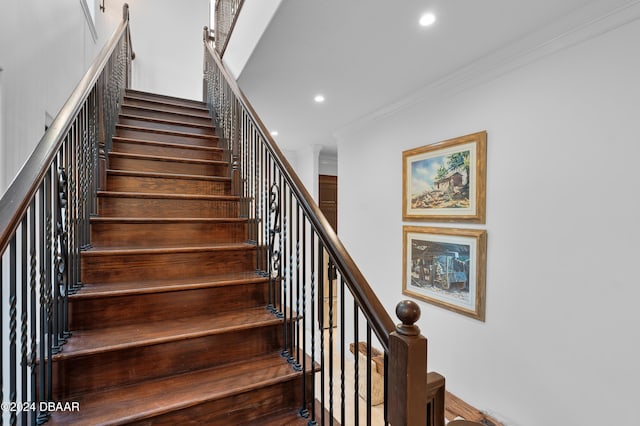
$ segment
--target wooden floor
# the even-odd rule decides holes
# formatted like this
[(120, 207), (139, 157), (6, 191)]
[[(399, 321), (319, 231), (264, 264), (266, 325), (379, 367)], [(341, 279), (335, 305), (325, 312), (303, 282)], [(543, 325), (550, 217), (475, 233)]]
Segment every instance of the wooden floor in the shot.
[(504, 425), (486, 414), (475, 408), (448, 391), (445, 391), (445, 416), (448, 422), (449, 421), (459, 418), (478, 422), (485, 426), (504, 426)]
[[(469, 404), (450, 392), (445, 391), (445, 421), (449, 422), (455, 419), (463, 419), (478, 422), (484, 426), (504, 426), (503, 424)], [(354, 415), (356, 410), (356, 406), (353, 395), (350, 393), (345, 394), (345, 401), (346, 409), (345, 418), (349, 420), (344, 424), (354, 424)], [(371, 424), (377, 426), (381, 426), (385, 424), (384, 419), (384, 404), (371, 406)], [(334, 416), (339, 416), (340, 398), (340, 373), (337, 369), (334, 373)], [(349, 356), (345, 361), (345, 386), (348, 390), (353, 388), (354, 364), (352, 359)], [(361, 397), (357, 400), (360, 420), (359, 426), (367, 424), (366, 415), (366, 403), (364, 398)], [(341, 361), (339, 357), (339, 351), (334, 351), (334, 365), (339, 365)], [(327, 336), (325, 336), (325, 347), (329, 348), (329, 341)], [(319, 385), (315, 392), (319, 394), (320, 390)], [(328, 381), (328, 372), (325, 371), (326, 376)], [(328, 356), (329, 351), (324, 353)], [(319, 380), (316, 381), (318, 386)]]

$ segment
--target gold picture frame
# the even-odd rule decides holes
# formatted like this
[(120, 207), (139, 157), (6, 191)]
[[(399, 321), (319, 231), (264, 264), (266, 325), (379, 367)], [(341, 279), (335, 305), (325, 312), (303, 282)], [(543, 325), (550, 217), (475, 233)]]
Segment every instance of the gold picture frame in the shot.
[(485, 320), (485, 301), (486, 253), (487, 235), (486, 230), (414, 226), (403, 226), (403, 294), (481, 321)]
[(418, 220), (431, 221), (485, 223), (486, 183), (486, 155), (487, 131), (483, 131), (408, 150), (403, 152), (403, 220)]

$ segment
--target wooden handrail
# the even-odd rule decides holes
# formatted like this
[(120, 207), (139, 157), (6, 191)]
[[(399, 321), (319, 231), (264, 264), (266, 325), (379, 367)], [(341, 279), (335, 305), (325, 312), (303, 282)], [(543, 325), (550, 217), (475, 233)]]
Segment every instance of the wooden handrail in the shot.
[(74, 119), (96, 83), (102, 70), (108, 61), (123, 33), (127, 29), (129, 20), (129, 6), (125, 3), (123, 7), (123, 19), (114, 32), (109, 41), (100, 52), (65, 103), (47, 131), (43, 136), (31, 155), (3, 196), (0, 200), (0, 254), (6, 249), (26, 210), (30, 201), (36, 193), (41, 182), (63, 141), (63, 137), (69, 129)]
[(209, 32), (206, 26), (204, 32), (205, 46), (219, 68), (237, 99), (242, 103), (248, 114), (258, 127), (267, 146), (281, 170), (296, 197), (332, 258), (345, 277), (350, 290), (365, 316), (370, 323), (375, 333), (386, 352), (389, 348), (389, 334), (395, 330), (395, 324), (363, 275), (335, 233), (327, 220), (273, 139), (251, 104), (221, 61), (218, 55), (207, 41)]

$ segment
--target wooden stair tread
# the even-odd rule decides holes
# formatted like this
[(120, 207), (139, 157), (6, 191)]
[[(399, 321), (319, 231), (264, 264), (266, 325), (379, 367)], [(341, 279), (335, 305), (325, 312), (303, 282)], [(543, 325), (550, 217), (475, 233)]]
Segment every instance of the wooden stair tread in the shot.
[(63, 351), (54, 356), (54, 360), (64, 359), (124, 349), (177, 341), (209, 335), (236, 332), (242, 330), (278, 324), (283, 322), (264, 307), (257, 307), (236, 311), (190, 317), (185, 317), (163, 321), (157, 321), (90, 330), (72, 331), (72, 336), (65, 345)]
[(190, 127), (205, 129), (209, 129), (213, 130), (214, 128), (212, 124), (204, 124), (196, 123), (185, 121), (173, 120), (161, 118), (145, 116), (131, 114), (125, 113), (120, 113), (118, 117), (129, 119), (144, 121), (154, 123), (160, 123)]
[(94, 256), (120, 254), (148, 254), (171, 253), (186, 253), (195, 252), (218, 251), (222, 250), (227, 251), (252, 249), (256, 247), (254, 244), (246, 243), (210, 243), (206, 244), (198, 244), (175, 246), (134, 247), (130, 246), (122, 247), (93, 247), (82, 251), (82, 256)]
[(233, 201), (241, 199), (237, 196), (225, 195), (205, 195), (183, 194), (146, 193), (136, 192), (99, 191), (96, 193), (100, 197), (111, 197), (134, 198), (168, 199), (185, 200), (189, 199), (200, 200), (209, 200), (213, 201), (220, 200), (229, 200)]
[(181, 112), (174, 109), (165, 108), (159, 107), (152, 108), (140, 105), (133, 104), (127, 103), (127, 99), (133, 99), (128, 96), (126, 96), (123, 103), (122, 102), (122, 107), (138, 110), (152, 112), (157, 112), (170, 114), (174, 115), (195, 118), (202, 118), (211, 119), (207, 109), (199, 110), (195, 108), (188, 108)]
[[(90, 218), (90, 247), (81, 252), (79, 281), (85, 284), (69, 297), (69, 324), (72, 332), (61, 352), (53, 355), (53, 400), (80, 402), (80, 412), (53, 412), (49, 424), (215, 424), (221, 426), (232, 424), (294, 425), (307, 423), (297, 414), (301, 403), (302, 374), (311, 375), (313, 371), (298, 372), (281, 355), (286, 323), (301, 319), (291, 312), (283, 318), (267, 308), (273, 291), (281, 284), (257, 270), (262, 253), (256, 244), (246, 240), (257, 220), (240, 216), (242, 197), (231, 194), (230, 165), (205, 103), (127, 89), (122, 103), (112, 151), (107, 154), (112, 168), (106, 170), (106, 184), (97, 194), (97, 216)], [(307, 357), (307, 364), (314, 371), (314, 361)]]
[(201, 134), (195, 133), (184, 132), (173, 130), (152, 128), (148, 127), (120, 124), (116, 124), (116, 129), (121, 129), (141, 131), (143, 132), (161, 134), (179, 136), (201, 139), (213, 140), (217, 140), (219, 138), (214, 135)]
[(80, 403), (80, 411), (75, 413), (63, 412), (55, 412), (48, 424), (88, 424), (97, 425), (122, 424), (147, 419), (165, 413), (189, 407), (209, 401), (247, 392), (265, 386), (291, 380), (303, 374), (295, 371), (279, 353), (272, 353), (265, 356), (240, 362), (145, 382), (111, 390), (85, 394), (74, 399)]
[(179, 290), (187, 290), (220, 286), (240, 285), (270, 280), (254, 272), (240, 272), (236, 273), (221, 274), (209, 276), (191, 277), (176, 279), (151, 280), (143, 281), (122, 281), (111, 283), (87, 283), (75, 294), (69, 296), (70, 299), (86, 299), (98, 297), (117, 296), (121, 296), (137, 294), (145, 294), (159, 292), (165, 292)]
[(156, 224), (165, 223), (245, 223), (250, 220), (246, 218), (210, 218), (206, 217), (202, 218), (198, 217), (190, 218), (192, 217), (186, 218), (182, 217), (178, 218), (169, 217), (151, 218), (123, 217), (105, 217), (95, 216), (90, 218), (90, 223), (152, 223)]
[(224, 161), (220, 160), (211, 160), (195, 159), (179, 157), (173, 157), (163, 156), (144, 154), (126, 153), (120, 152), (113, 152), (109, 153), (109, 157), (116, 157), (134, 159), (156, 161), (175, 162), (195, 164), (222, 165), (227, 165), (228, 163)]
[(254, 423), (262, 426), (307, 426), (310, 420), (299, 415), (299, 410), (290, 410), (288, 411), (274, 414), (270, 416), (259, 419)]
[(175, 179), (196, 180), (223, 181), (229, 182), (232, 180), (228, 177), (218, 176), (194, 175), (190, 174), (168, 173), (122, 170), (107, 169), (107, 174), (114, 175), (136, 177), (149, 177), (166, 178)]
[(220, 152), (224, 151), (222, 148), (213, 146), (209, 147), (205, 146), (182, 144), (166, 142), (158, 141), (151, 141), (134, 138), (119, 136), (113, 136), (113, 142), (121, 142), (139, 144), (151, 145), (155, 146), (177, 148), (187, 150), (193, 150), (215, 152)]

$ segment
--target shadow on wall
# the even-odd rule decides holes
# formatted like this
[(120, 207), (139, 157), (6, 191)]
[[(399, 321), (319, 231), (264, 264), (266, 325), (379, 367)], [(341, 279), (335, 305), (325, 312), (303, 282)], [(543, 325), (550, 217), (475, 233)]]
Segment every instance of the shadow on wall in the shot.
[(5, 151), (3, 120), (4, 122), (3, 105), (3, 69), (0, 65), (0, 199), (6, 188), (5, 184), (6, 178), (5, 174), (7, 169), (5, 162), (6, 160), (4, 149)]

